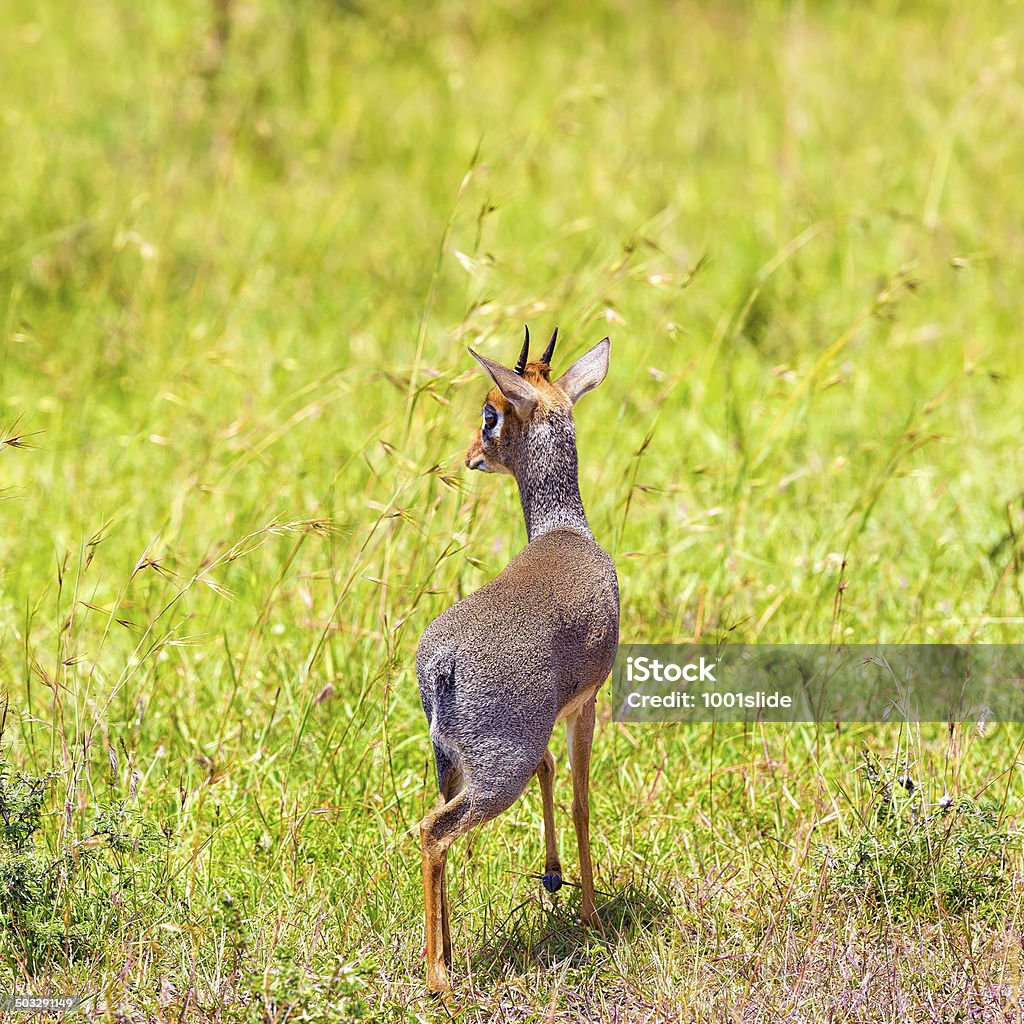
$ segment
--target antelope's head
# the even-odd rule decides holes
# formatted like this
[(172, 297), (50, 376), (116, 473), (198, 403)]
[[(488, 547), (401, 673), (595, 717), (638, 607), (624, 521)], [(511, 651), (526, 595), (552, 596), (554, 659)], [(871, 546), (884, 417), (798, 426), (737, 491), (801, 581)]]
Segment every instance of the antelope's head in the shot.
[(558, 380), (551, 380), (551, 364), (558, 332), (556, 327), (540, 360), (528, 362), (530, 338), (528, 329), (517, 364), (511, 369), (469, 350), (495, 384), (483, 403), (481, 424), (467, 452), (465, 463), (469, 469), (518, 475), (530, 451), (545, 448), (561, 437), (568, 437), (574, 445), (572, 408), (582, 395), (595, 388), (604, 380), (609, 367), (610, 339), (606, 337), (571, 365)]

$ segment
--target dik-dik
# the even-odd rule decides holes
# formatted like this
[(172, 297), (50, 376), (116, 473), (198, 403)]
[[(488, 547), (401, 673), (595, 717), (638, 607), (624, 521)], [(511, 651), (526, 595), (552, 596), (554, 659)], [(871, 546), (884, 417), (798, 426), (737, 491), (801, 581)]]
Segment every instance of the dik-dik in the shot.
[(433, 993), (447, 990), (452, 959), (445, 867), (448, 849), (456, 838), (509, 808), (536, 774), (542, 795), (546, 854), (543, 884), (552, 893), (563, 884), (556, 845), (552, 788), (555, 761), (547, 748), (557, 719), (565, 719), (573, 785), (572, 813), (577, 837), (582, 894), (580, 916), (582, 924), (598, 926), (589, 843), (589, 765), (595, 718), (595, 694), (610, 672), (618, 643), (619, 597), (614, 563), (593, 538), (580, 497), (573, 407), (580, 397), (603, 382), (609, 367), (610, 339), (603, 339), (553, 382), (550, 373), (557, 328), (540, 360), (528, 363), (529, 332), (514, 370), (469, 351), (495, 383), (482, 408), (482, 423), (465, 456), (468, 468), (512, 475), (518, 484), (529, 542), (495, 580), (442, 613), (424, 632), (416, 652), (419, 687), (434, 752), (440, 797), (420, 826), (425, 907), (427, 983)]

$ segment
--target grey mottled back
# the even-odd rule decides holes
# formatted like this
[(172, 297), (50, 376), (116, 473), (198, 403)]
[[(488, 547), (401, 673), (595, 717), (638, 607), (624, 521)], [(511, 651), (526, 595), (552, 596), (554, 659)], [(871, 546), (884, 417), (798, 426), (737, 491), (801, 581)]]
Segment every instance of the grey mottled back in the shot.
[(475, 786), (517, 797), (543, 757), (555, 722), (576, 702), (593, 693), (610, 672), (618, 640), (618, 586), (613, 562), (591, 537), (570, 530), (552, 530), (531, 541), (496, 579), (439, 615), (424, 632), (417, 651), (417, 670), (421, 699), (428, 719), (442, 794), (471, 774)]

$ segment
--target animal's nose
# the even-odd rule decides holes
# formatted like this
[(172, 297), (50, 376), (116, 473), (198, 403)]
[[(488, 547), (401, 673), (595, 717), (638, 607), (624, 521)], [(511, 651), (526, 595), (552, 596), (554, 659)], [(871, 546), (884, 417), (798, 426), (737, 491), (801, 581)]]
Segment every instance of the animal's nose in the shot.
[(465, 464), (471, 470), (475, 470), (482, 469), (485, 465), (485, 459), (482, 453), (467, 453)]

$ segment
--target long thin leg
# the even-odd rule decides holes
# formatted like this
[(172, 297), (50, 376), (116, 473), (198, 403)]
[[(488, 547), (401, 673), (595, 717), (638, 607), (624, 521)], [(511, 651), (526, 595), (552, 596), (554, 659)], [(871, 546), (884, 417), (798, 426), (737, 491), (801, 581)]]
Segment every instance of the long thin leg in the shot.
[(438, 848), (428, 824), (430, 816), (421, 825), (422, 873), (423, 877), (425, 916), (427, 987), (432, 992), (438, 993), (448, 990), (449, 984), (443, 957), (443, 896), (445, 856)]
[[(519, 793), (512, 791), (502, 800), (479, 799), (471, 788), (464, 788), (447, 802), (441, 803), (424, 818), (420, 825), (422, 851), (426, 938), (426, 965), (428, 990), (433, 993), (443, 993), (450, 988), (446, 967), (451, 965), (450, 931), (447, 924), (447, 888), (444, 875), (447, 853), (452, 843), (474, 826), (492, 818), (510, 805)], [(529, 777), (520, 784), (519, 792)]]
[(554, 817), (553, 794), (554, 758), (547, 749), (536, 772), (542, 796), (545, 848), (545, 868), (542, 880), (545, 888), (552, 893), (556, 892), (562, 885), (561, 865), (558, 857)]
[(450, 927), (450, 922), (448, 892), (448, 886), (446, 876), (446, 870), (447, 850), (442, 856), (441, 879), (441, 914), (442, 936), (442, 950), (444, 963), (447, 969), (453, 967)]
[(584, 705), (573, 719), (569, 719), (567, 724), (570, 761), (572, 770), (573, 796), (572, 810), (578, 845), (582, 893), (580, 920), (586, 925), (601, 927), (594, 899), (593, 870), (590, 851), (589, 834), (589, 767), (595, 720), (595, 702), (592, 698)]
[[(447, 848), (442, 854), (440, 899), (441, 913), (442, 947), (443, 960), (446, 967), (451, 968), (453, 964), (450, 928), (450, 916), (447, 879), (446, 874)], [(446, 778), (444, 791), (440, 796), (435, 809), (439, 815), (445, 805), (455, 798), (463, 788), (463, 776), (460, 768), (455, 768)]]

